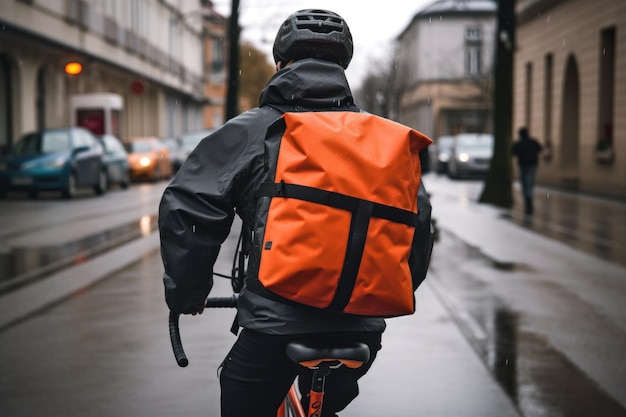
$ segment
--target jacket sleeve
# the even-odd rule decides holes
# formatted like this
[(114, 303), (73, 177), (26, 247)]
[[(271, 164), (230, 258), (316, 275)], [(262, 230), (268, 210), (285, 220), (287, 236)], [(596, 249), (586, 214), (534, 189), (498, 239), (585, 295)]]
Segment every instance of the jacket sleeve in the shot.
[(247, 188), (240, 183), (249, 183), (249, 171), (254, 160), (258, 160), (259, 151), (251, 148), (250, 123), (244, 123), (235, 118), (211, 135), (201, 141), (185, 162), (165, 190), (160, 202), (158, 222), (161, 242), (161, 255), (164, 267), (165, 298), (170, 310), (182, 313), (191, 313), (201, 310), (213, 284), (213, 268), (222, 244), (230, 233), (236, 209), (246, 204), (242, 196)]
[(432, 208), (427, 191), (424, 186), (423, 182), (420, 182), (418, 197), (418, 206), (419, 210), (418, 219), (418, 224), (415, 230), (411, 252), (409, 258), (409, 266), (411, 271), (414, 291), (418, 288), (425, 278), (429, 267), (431, 255), (435, 240), (435, 229), (431, 217)]

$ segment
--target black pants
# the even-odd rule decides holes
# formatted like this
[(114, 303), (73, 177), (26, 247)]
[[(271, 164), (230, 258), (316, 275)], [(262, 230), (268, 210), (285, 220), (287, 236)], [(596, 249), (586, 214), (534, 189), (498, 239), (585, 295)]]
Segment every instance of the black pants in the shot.
[[(299, 389), (303, 394), (303, 405), (307, 410), (308, 402), (306, 395), (310, 390), (312, 371), (293, 363), (285, 354), (286, 345), (292, 340), (303, 339), (302, 335), (279, 336), (264, 334), (244, 329), (226, 358), (220, 375), (221, 393), (221, 417), (241, 417), (245, 416), (266, 417), (275, 417), (278, 409), (295, 377), (299, 374)], [(370, 347), (370, 361), (357, 369), (351, 369), (344, 367), (334, 370), (326, 380), (323, 410), (323, 417), (334, 416), (348, 405), (358, 394), (357, 380), (367, 372), (381, 347), (381, 334), (373, 332), (315, 334), (316, 340), (341, 341), (362, 341)]]

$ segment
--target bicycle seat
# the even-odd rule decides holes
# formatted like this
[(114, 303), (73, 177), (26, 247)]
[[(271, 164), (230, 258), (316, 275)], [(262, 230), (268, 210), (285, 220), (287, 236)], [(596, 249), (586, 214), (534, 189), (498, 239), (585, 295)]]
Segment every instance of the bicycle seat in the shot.
[(296, 363), (309, 368), (316, 368), (323, 362), (338, 362), (350, 368), (357, 368), (368, 361), (370, 357), (370, 351), (368, 345), (364, 343), (358, 342), (335, 344), (331, 345), (323, 344), (313, 341), (297, 340), (289, 343), (286, 348), (286, 353), (289, 358)]

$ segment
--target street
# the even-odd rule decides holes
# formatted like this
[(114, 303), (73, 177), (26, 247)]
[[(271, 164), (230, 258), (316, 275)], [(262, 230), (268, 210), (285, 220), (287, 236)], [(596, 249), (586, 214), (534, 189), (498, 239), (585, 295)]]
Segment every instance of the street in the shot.
[[(626, 416), (626, 309), (623, 305), (626, 287), (619, 228), (624, 226), (625, 204), (594, 202), (603, 206), (602, 217), (611, 209), (612, 234), (604, 236), (602, 253), (593, 253), (593, 244), (580, 245), (543, 232), (571, 214), (559, 201), (573, 197), (552, 193), (552, 223), (547, 223), (538, 206), (535, 224), (552, 225), (539, 230), (513, 212), (475, 204), (481, 185), (479, 181), (453, 181), (429, 173), (425, 178), (439, 232), (429, 275), (416, 294), (417, 314), (389, 320), (380, 355), (361, 385), (361, 394), (341, 416), (350, 417), (398, 416), (523, 417), (556, 416)], [(52, 196), (30, 201), (19, 197), (0, 202), (2, 252), (9, 260), (19, 246), (21, 252), (59, 257), (59, 246), (75, 260), (39, 274), (43, 256), (24, 256), (19, 268), (3, 267), (0, 306), (3, 318), (0, 327), (0, 416), (219, 416), (219, 387), (216, 370), (235, 338), (229, 331), (234, 315), (234, 310), (208, 310), (201, 316), (181, 318), (182, 337), (191, 365), (179, 369), (172, 355), (167, 330), (167, 309), (163, 301), (162, 271), (153, 221), (165, 182), (112, 191), (103, 197), (86, 196), (70, 202)], [(236, 224), (218, 259), (215, 272), (229, 274), (238, 230)], [(213, 295), (229, 295), (230, 282), (217, 277)], [(585, 223), (579, 220), (566, 236), (580, 236)], [(105, 233), (129, 224), (138, 226), (115, 236)], [(590, 213), (584, 199), (576, 199), (580, 212)], [(76, 257), (76, 241), (84, 242), (83, 256)], [(17, 285), (8, 284), (13, 278), (23, 281)], [(109, 247), (101, 241), (118, 240)]]

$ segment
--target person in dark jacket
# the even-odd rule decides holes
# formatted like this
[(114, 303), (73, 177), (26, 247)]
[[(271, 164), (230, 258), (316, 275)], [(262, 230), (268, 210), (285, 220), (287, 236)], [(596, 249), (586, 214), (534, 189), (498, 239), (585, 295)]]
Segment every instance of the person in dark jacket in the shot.
[(518, 130), (519, 135), (519, 139), (513, 146), (512, 152), (517, 158), (520, 179), (524, 201), (525, 214), (530, 215), (533, 213), (533, 192), (538, 161), (538, 156), (542, 149), (541, 144), (535, 139), (530, 137), (527, 128), (523, 127)]
[[(344, 20), (335, 13), (321, 10), (303, 10), (293, 14), (281, 25), (274, 44), (274, 55), (277, 71), (262, 92), (259, 106), (230, 120), (196, 147), (163, 193), (159, 211), (159, 224), (164, 275), (165, 297), (170, 310), (184, 314), (200, 314), (213, 283), (213, 267), (222, 244), (228, 236), (236, 212), (247, 225), (253, 225), (259, 190), (265, 174), (264, 140), (268, 127), (286, 112), (329, 111), (360, 111), (355, 105), (344, 71), (352, 58), (353, 48), (351, 33)], [(293, 380), (299, 374), (300, 392), (308, 392), (311, 382), (311, 374), (294, 364), (285, 354), (286, 343), (300, 336), (313, 334), (321, 340), (331, 341), (352, 340), (364, 342), (370, 347), (371, 360), (359, 369), (339, 368), (327, 379), (323, 416), (333, 416), (348, 405), (358, 394), (357, 380), (367, 372), (381, 346), (381, 336), (385, 328), (385, 321), (381, 318), (344, 315), (340, 313), (320, 311), (280, 303), (246, 290), (245, 285), (240, 294), (238, 304), (238, 324), (242, 329), (237, 340), (221, 366), (221, 412), (223, 417), (260, 416), (273, 417)], [(420, 208), (430, 215), (429, 199), (421, 186)]]

